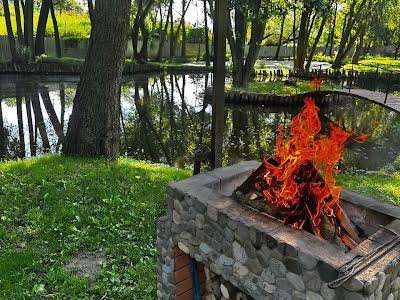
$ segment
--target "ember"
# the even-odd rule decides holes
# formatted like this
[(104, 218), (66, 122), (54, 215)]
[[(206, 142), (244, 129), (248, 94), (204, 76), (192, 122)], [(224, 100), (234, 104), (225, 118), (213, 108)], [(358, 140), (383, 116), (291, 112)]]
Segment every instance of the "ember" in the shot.
[[(285, 224), (289, 224), (297, 228), (306, 230), (326, 239), (334, 240), (337, 236), (350, 249), (354, 248), (360, 241), (356, 230), (339, 205), (339, 197), (342, 189), (336, 185), (333, 174), (339, 172), (335, 165), (342, 157), (342, 153), (345, 143), (351, 138), (357, 142), (363, 142), (367, 137), (364, 133), (355, 138), (353, 133), (349, 133), (335, 124), (331, 123), (329, 136), (321, 134), (321, 123), (318, 116), (319, 109), (311, 98), (306, 98), (303, 110), (292, 120), (289, 137), (285, 140), (285, 134), (281, 127), (277, 138), (274, 156), (263, 163), (252, 179), (252, 188), (259, 199), (258, 208), (263, 207), (265, 211), (282, 220)], [(252, 200), (257, 201), (253, 196)]]

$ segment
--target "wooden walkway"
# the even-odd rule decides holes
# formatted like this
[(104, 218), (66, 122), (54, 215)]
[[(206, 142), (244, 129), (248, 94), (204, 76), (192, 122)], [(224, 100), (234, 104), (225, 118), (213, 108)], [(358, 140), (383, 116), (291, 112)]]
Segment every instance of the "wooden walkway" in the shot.
[(397, 97), (393, 95), (388, 95), (386, 103), (384, 103), (386, 94), (382, 92), (366, 90), (364, 89), (351, 89), (349, 93), (347, 89), (343, 88), (345, 89), (339, 89), (340, 93), (354, 96), (371, 101), (386, 107), (390, 109), (399, 113), (400, 113), (400, 97)]

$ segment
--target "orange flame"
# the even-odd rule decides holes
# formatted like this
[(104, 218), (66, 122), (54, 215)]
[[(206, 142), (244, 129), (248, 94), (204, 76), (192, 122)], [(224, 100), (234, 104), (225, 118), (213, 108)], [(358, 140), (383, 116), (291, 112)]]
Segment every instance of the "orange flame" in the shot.
[[(335, 217), (340, 220), (341, 209), (338, 204), (341, 190), (336, 184), (333, 174), (337, 172), (336, 163), (342, 159), (342, 152), (346, 141), (354, 135), (331, 123), (329, 136), (320, 135), (321, 123), (318, 116), (319, 109), (315, 104), (312, 98), (306, 98), (304, 109), (292, 121), (289, 136), (285, 142), (285, 134), (281, 127), (276, 142), (274, 159), (278, 162), (275, 164), (270, 161), (264, 161), (266, 172), (259, 177), (259, 185), (266, 200), (291, 212), (282, 220), (287, 224), (291, 224), (298, 228), (306, 226), (316, 234), (321, 237), (321, 229), (322, 213), (332, 221)], [(366, 139), (367, 135), (362, 135), (358, 138), (361, 142)]]

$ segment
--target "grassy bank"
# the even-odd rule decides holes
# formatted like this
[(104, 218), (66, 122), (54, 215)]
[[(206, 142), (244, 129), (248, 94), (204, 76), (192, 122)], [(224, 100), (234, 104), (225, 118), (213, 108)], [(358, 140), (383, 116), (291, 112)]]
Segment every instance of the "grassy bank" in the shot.
[[(190, 175), (190, 171), (178, 170), (165, 166), (148, 164), (121, 159), (116, 162), (101, 160), (64, 158), (59, 156), (49, 156), (44, 158), (4, 163), (0, 165), (0, 299), (99, 299), (105, 295), (107, 299), (154, 299), (156, 290), (155, 252), (155, 220), (163, 213), (165, 206), (165, 186), (172, 181), (182, 179)], [(105, 262), (93, 282), (84, 277), (79, 277), (65, 270), (64, 266), (78, 253), (83, 251), (100, 252), (105, 256)]]
[[(226, 87), (229, 90), (238, 90), (256, 93), (261, 93), (281, 95), (291, 95), (310, 92), (310, 81), (302, 81), (298, 80), (295, 86), (290, 86), (286, 85), (284, 81), (259, 82), (251, 82), (247, 87), (243, 88), (237, 88), (232, 86), (232, 84), (227, 84)], [(322, 86), (321, 90), (333, 90), (338, 87), (334, 84), (329, 82), (325, 82)]]
[(348, 189), (362, 194), (367, 195), (373, 198), (381, 201), (385, 201), (396, 205), (400, 205), (400, 173), (396, 173), (390, 176), (388, 175), (345, 175), (345, 174), (338, 176), (337, 180), (338, 184)]

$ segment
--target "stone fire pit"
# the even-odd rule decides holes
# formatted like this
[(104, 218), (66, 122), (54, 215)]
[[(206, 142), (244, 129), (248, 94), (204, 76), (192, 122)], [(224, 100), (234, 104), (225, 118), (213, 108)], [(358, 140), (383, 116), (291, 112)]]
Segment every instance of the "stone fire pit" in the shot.
[(339, 268), (359, 255), (365, 255), (394, 237), (379, 227), (381, 224), (400, 234), (400, 208), (384, 203), (380, 203), (354, 193), (343, 191), (341, 204), (354, 224), (369, 237), (347, 254), (341, 248), (305, 231), (292, 228), (275, 219), (241, 204), (231, 197), (232, 192), (261, 164), (255, 161), (249, 161), (195, 176), (168, 186), (168, 206), (167, 215), (159, 220), (157, 232), (158, 268), (158, 290), (157, 294), (159, 299), (193, 299), (193, 287), (189, 261), (189, 256), (196, 260), (204, 299), (318, 299), (322, 300), (341, 299), (400, 299), (400, 249), (399, 245), (342, 286), (336, 289), (330, 289), (327, 284), (340, 276)]

